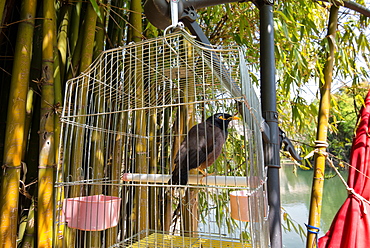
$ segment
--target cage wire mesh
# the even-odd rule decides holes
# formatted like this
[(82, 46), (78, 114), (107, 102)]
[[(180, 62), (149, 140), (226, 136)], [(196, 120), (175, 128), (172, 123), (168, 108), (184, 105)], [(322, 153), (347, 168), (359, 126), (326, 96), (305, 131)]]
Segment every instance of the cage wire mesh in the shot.
[[(266, 174), (264, 166), (261, 132), (262, 121), (259, 100), (249, 80), (244, 48), (238, 47), (213, 47), (199, 43), (183, 30), (162, 37), (103, 52), (87, 71), (67, 83), (64, 107), (62, 116), (61, 159), (57, 172), (56, 237), (56, 246), (69, 247), (269, 247), (269, 239), (267, 217), (268, 211), (265, 188)], [(232, 121), (228, 129), (229, 134), (219, 157), (206, 171), (205, 176), (194, 170), (190, 172), (188, 185), (171, 185), (171, 175), (176, 155), (182, 141), (189, 138), (186, 134), (193, 125), (204, 121), (215, 113), (237, 114), (241, 119)], [(179, 205), (178, 215), (173, 214)]]

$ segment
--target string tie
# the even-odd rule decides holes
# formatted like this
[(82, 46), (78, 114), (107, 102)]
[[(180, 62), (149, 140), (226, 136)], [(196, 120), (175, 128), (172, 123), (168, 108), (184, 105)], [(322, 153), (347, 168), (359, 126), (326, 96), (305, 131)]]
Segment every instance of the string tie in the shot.
[(314, 234), (315, 234), (316, 238), (316, 244), (318, 244), (318, 236), (320, 229), (320, 228), (307, 224), (305, 224), (306, 227), (308, 232)]

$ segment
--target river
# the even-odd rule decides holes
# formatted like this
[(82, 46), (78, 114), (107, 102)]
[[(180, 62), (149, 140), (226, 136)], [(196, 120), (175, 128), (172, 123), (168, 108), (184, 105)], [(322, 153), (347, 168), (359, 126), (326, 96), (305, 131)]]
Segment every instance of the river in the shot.
[[(282, 167), (280, 171), (281, 197), (282, 207), (291, 217), (296, 223), (301, 225), (306, 231), (304, 224), (308, 222), (311, 192), (313, 171), (305, 171), (298, 168), (296, 176), (293, 172), (293, 165), (284, 163), (282, 163)], [(337, 212), (343, 203), (347, 196), (347, 192), (345, 187), (338, 176), (336, 176), (330, 179), (326, 179), (324, 183), (324, 188), (322, 208), (321, 223), (319, 237), (324, 236), (330, 227), (331, 223)], [(301, 238), (295, 231), (285, 232), (283, 229), (283, 247), (290, 248), (294, 248), (305, 247), (306, 240), (305, 237)], [(347, 180), (347, 171), (341, 172), (344, 178)]]

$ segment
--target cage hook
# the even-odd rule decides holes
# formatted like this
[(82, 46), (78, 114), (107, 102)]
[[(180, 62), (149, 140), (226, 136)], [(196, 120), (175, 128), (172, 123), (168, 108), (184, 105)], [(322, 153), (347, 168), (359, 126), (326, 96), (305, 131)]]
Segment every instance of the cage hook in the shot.
[(175, 27), (176, 27), (178, 23), (178, 18), (179, 20), (178, 14), (179, 10), (178, 12), (179, 7), (178, 9), (179, 0), (171, 0), (170, 4), (171, 14), (171, 19), (172, 25), (170, 26)]

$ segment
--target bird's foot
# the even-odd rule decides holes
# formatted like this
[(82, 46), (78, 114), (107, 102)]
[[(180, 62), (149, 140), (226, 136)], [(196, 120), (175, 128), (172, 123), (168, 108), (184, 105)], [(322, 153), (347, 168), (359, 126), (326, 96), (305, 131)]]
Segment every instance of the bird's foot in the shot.
[(197, 168), (197, 170), (204, 176), (202, 177), (206, 177), (208, 175), (203, 169)]
[(209, 176), (214, 176), (218, 174), (214, 173), (208, 173), (206, 172), (202, 169), (197, 168), (197, 169), (203, 176), (203, 178)]

